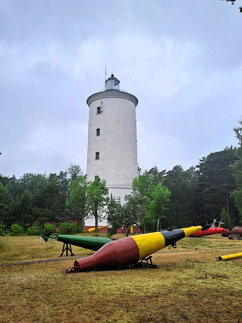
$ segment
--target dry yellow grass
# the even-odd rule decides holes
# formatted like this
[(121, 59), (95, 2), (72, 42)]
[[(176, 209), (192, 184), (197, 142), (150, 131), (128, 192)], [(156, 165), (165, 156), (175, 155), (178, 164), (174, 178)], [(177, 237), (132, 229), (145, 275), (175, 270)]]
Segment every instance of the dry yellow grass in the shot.
[[(233, 241), (217, 236), (201, 239), (185, 239), (179, 242), (177, 250), (167, 248), (153, 256), (153, 261), (160, 266), (156, 269), (133, 269), (89, 272), (66, 275), (65, 270), (73, 265), (73, 259), (55, 263), (46, 263), (6, 267), (0, 267), (0, 322), (143, 322), (242, 322), (242, 258), (226, 262), (217, 262), (215, 258), (219, 255), (242, 251), (242, 241)], [(39, 245), (39, 238), (23, 237), (7, 237), (7, 246), (0, 254), (2, 260), (2, 253), (6, 253), (6, 248), (13, 253), (17, 246), (31, 241), (31, 246), (24, 248), (26, 254), (24, 259), (32, 259), (35, 250), (47, 247), (43, 243)], [(58, 243), (58, 245), (46, 251), (41, 251), (37, 258), (46, 258), (58, 255), (62, 245)], [(11, 259), (22, 260), (23, 255), (19, 258), (15, 255)], [(8, 249), (8, 245), (12, 245), (11, 239), (16, 247)], [(79, 249), (79, 255), (84, 255), (84, 249)], [(228, 249), (220, 250), (221, 246)]]
[[(55, 240), (51, 239), (46, 243), (42, 238), (34, 236), (5, 236), (0, 238), (0, 263), (5, 263), (17, 261), (34, 260), (40, 259), (57, 258), (60, 254), (62, 250), (62, 243)], [(72, 250), (76, 256), (89, 254), (92, 252), (89, 250), (73, 246), (72, 245)]]

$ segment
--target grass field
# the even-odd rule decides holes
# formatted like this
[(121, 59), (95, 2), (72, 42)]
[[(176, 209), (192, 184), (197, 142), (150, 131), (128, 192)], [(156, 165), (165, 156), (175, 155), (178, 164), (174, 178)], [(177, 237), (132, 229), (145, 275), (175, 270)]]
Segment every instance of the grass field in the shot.
[[(4, 267), (0, 267), (0, 322), (146, 322), (242, 322), (242, 258), (224, 262), (217, 262), (215, 257), (242, 251), (242, 241), (232, 241), (217, 235), (200, 239), (186, 238), (177, 243), (177, 249), (167, 248), (153, 255), (153, 261), (160, 268), (152, 269), (133, 269), (102, 271), (95, 271), (65, 275), (65, 269), (73, 266), (73, 259), (56, 262)], [(57, 258), (63, 245), (54, 241), (40, 244), (39, 237), (8, 237), (0, 237), (0, 263), (38, 259)], [(77, 257), (93, 253), (81, 248), (73, 248)]]

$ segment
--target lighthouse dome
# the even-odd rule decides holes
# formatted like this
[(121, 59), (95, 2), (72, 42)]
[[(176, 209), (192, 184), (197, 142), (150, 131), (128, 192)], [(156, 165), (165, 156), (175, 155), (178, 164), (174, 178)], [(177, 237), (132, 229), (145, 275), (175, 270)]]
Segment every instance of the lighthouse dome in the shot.
[(105, 89), (106, 91), (113, 90), (118, 90), (119, 92), (119, 85), (120, 81), (115, 77), (113, 76), (115, 75), (111, 74), (111, 78), (110, 76), (105, 82)]

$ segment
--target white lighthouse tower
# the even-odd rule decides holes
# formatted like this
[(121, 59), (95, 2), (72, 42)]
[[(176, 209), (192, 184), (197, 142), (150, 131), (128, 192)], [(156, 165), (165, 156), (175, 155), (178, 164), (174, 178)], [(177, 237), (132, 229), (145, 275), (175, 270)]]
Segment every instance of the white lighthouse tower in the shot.
[(132, 190), (132, 182), (134, 178), (138, 176), (137, 153), (136, 111), (136, 107), (138, 103), (138, 99), (133, 95), (119, 90), (119, 85), (120, 81), (112, 74), (105, 82), (105, 90), (94, 94), (88, 97), (87, 102), (89, 109), (88, 147), (87, 164), (87, 181), (93, 181), (96, 175), (106, 180), (106, 184), (109, 190), (109, 195), (112, 195), (118, 201), (123, 203), (125, 195), (130, 194)]

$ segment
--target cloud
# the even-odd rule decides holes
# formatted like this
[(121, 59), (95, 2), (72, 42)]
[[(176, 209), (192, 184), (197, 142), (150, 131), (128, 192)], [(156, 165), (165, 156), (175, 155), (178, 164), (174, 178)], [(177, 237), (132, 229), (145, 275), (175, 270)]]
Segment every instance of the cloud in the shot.
[(93, 2), (74, 1), (30, 1), (9, 0), (0, 2), (0, 57), (1, 67), (0, 90), (0, 124), (1, 130), (0, 149), (3, 153), (0, 159), (0, 173), (21, 175), (26, 171), (53, 171), (63, 170), (72, 163), (78, 163), (85, 171), (86, 164), (88, 109), (85, 99), (93, 93), (103, 90), (105, 66), (121, 80), (121, 88), (137, 96), (140, 103), (137, 108), (139, 165), (144, 169), (157, 165), (160, 169), (172, 167), (176, 164), (181, 164), (185, 167), (195, 165), (202, 156), (236, 142), (232, 129), (237, 123), (241, 115), (241, 83), (242, 69), (241, 16), (225, 2), (206, 0), (200, 2), (175, 0), (162, 2), (155, 0), (151, 4), (144, 0)]

